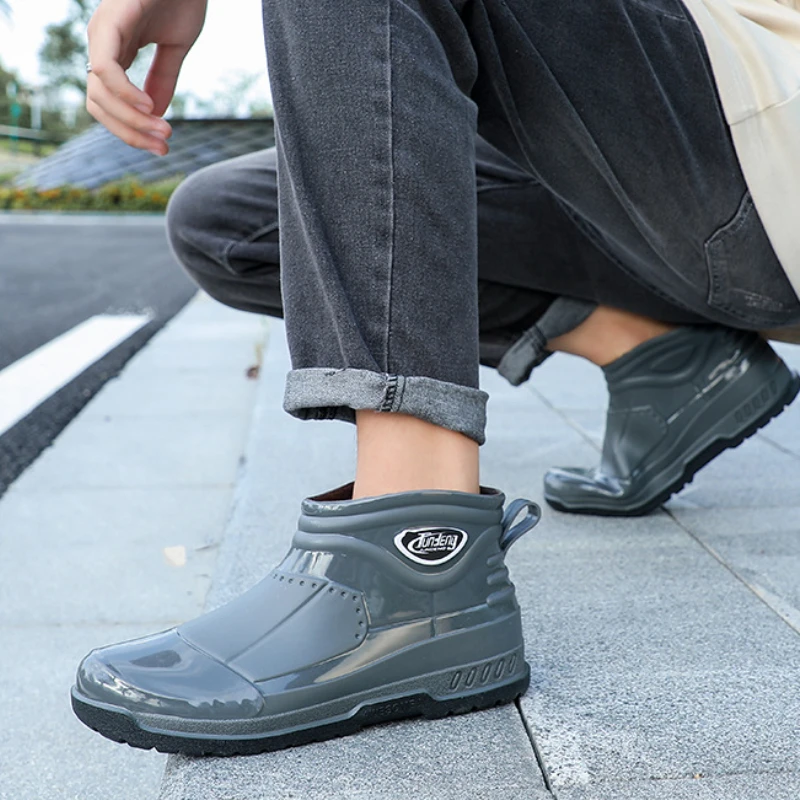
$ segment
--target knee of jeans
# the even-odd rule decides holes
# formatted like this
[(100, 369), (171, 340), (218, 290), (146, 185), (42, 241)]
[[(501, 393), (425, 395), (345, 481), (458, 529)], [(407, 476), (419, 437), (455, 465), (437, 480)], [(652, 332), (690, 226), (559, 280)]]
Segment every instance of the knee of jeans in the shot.
[(167, 235), (174, 254), (187, 271), (200, 282), (199, 276), (224, 271), (224, 253), (234, 235), (230, 228), (231, 215), (226, 213), (225, 204), (218, 201), (224, 194), (225, 171), (224, 164), (215, 164), (195, 172), (182, 182), (170, 199), (166, 213)]

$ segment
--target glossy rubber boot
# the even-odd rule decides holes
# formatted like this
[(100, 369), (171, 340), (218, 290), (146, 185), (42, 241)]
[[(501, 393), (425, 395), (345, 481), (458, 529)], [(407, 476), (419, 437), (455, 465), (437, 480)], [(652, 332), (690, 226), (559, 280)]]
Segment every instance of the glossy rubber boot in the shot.
[(520, 612), (504, 560), (508, 547), (539, 521), (539, 508), (526, 500), (514, 501), (503, 515), (503, 494), (486, 488), (480, 495), (440, 491), (422, 491), (351, 501), (352, 485), (304, 502), (291, 549), (282, 564), (247, 593), (223, 607), (170, 631), (94, 651), (80, 665), (72, 697), (74, 711), (84, 723), (112, 740), (173, 753), (226, 755), (258, 753), (355, 732), (365, 725), (412, 716), (439, 717), (512, 701), (527, 690), (530, 670), (524, 659)]
[(575, 513), (628, 516), (650, 513), (691, 480), (697, 471), (725, 449), (735, 447), (782, 411), (798, 395), (800, 380), (758, 334), (711, 326), (679, 329), (640, 345), (605, 368), (610, 400), (601, 464), (595, 469), (557, 468), (548, 472), (544, 480), (546, 501), (558, 510)]

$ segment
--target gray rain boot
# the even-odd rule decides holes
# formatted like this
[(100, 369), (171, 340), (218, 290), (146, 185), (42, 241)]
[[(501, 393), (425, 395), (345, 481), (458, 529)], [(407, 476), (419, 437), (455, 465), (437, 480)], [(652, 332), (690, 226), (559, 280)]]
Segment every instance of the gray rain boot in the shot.
[(541, 512), (535, 504), (517, 499), (503, 515), (504, 495), (486, 488), (481, 495), (440, 491), (422, 491), (351, 501), (352, 484), (303, 503), (297, 532), (283, 564), (235, 601), (176, 629), (92, 652), (80, 665), (72, 695), (73, 709), (83, 722), (106, 737), (138, 747), (195, 755), (230, 755), (263, 752), (356, 732), (366, 725), (415, 716), (435, 718), (513, 701), (528, 689), (529, 669), (524, 659), (520, 612), (504, 560), (509, 545), (537, 524)]
[(610, 399), (601, 464), (596, 469), (556, 468), (545, 474), (545, 500), (559, 511), (588, 514), (630, 516), (650, 513), (691, 480), (697, 471), (725, 449), (736, 446), (781, 412), (798, 395), (800, 380), (758, 334), (711, 326), (678, 329), (641, 345), (604, 368)]

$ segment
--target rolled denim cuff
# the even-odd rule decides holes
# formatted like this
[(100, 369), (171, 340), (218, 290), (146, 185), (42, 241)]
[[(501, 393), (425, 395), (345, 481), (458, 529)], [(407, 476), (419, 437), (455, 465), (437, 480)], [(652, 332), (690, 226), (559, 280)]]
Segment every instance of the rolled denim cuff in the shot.
[(284, 409), (293, 416), (305, 420), (338, 420), (355, 422), (355, 410), (402, 413), (463, 434), (483, 445), (485, 439), (487, 393), (478, 389), (424, 377), (388, 375), (360, 369), (347, 368), (343, 369), (307, 368), (290, 371), (287, 377), (284, 404)]
[(520, 385), (528, 379), (533, 369), (538, 366), (553, 353), (547, 349), (547, 342), (569, 332), (582, 323), (597, 307), (596, 303), (565, 297), (559, 297), (554, 300), (535, 325), (524, 332), (521, 336), (506, 352), (497, 367), (498, 372), (513, 385)]

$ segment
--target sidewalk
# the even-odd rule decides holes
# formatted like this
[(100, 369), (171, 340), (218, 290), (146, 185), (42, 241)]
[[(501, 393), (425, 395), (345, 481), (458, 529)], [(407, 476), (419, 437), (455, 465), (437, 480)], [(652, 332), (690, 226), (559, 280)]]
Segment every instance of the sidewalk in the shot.
[[(288, 359), (281, 324), (272, 321), (259, 383), (241, 380), (263, 322), (201, 300), (181, 315), (88, 408), (0, 502), (0, 692), (7, 720), (0, 735), (0, 798), (130, 798), (170, 800), (447, 800), (458, 798), (524, 800), (797, 800), (800, 789), (800, 402), (751, 440), (713, 462), (665, 509), (641, 520), (573, 517), (545, 509), (544, 521), (510, 551), (509, 563), (523, 610), (533, 686), (519, 705), (433, 722), (411, 721), (366, 730), (360, 735), (246, 759), (169, 758), (159, 791), (163, 757), (108, 743), (70, 719), (67, 692), (77, 660), (91, 646), (158, 629), (198, 613), (213, 568), (209, 605), (221, 603), (261, 578), (284, 554), (302, 497), (350, 480), (354, 465), (352, 428), (342, 424), (296, 422), (280, 410)], [(552, 464), (594, 464), (603, 427), (606, 398), (600, 372), (568, 356), (549, 360), (526, 387), (514, 391), (488, 370), (481, 377), (491, 395), (489, 440), (483, 451), (483, 482), (541, 502), (541, 475)], [(168, 566), (163, 547), (185, 545), (186, 567)], [(780, 352), (800, 370), (800, 348), (784, 347)]]
[(244, 377), (266, 335), (263, 320), (237, 313), (201, 297), (191, 303), (131, 361), (120, 378), (110, 382), (0, 501), (0, 696), (3, 723), (0, 727), (0, 799), (5, 800), (146, 800), (157, 796), (166, 757), (113, 745), (82, 726), (72, 715), (68, 696), (78, 661), (93, 647), (160, 630), (201, 612), (226, 522), (250, 422), (257, 383)]

